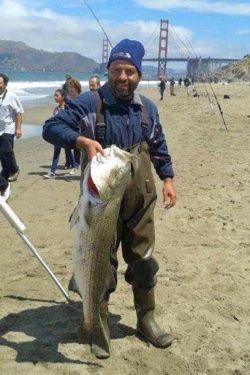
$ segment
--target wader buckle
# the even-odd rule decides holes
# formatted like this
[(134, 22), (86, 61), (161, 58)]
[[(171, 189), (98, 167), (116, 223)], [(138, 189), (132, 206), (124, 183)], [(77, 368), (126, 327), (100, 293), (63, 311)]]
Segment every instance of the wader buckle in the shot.
[(102, 146), (102, 147), (106, 147), (105, 143), (106, 129), (106, 124), (104, 123), (97, 123), (96, 126), (96, 137), (98, 141)]

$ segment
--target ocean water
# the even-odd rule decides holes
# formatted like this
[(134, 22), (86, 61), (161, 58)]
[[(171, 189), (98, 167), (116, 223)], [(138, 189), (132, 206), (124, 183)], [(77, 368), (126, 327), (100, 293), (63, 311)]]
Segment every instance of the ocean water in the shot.
[[(40, 72), (18, 71), (5, 71), (4, 73), (10, 78), (8, 86), (19, 98), (25, 108), (40, 105), (38, 104), (44, 105), (48, 104), (48, 99), (50, 104), (54, 104), (53, 100), (51, 102), (51, 98), (53, 99), (53, 95), (55, 90), (62, 87), (62, 86), (65, 81), (65, 74), (58, 72)], [(69, 73), (75, 78), (80, 81), (82, 86), (82, 90), (85, 91), (88, 89), (88, 82), (89, 74), (77, 73)], [(105, 76), (100, 76), (100, 78), (104, 83), (105, 79)]]
[[(2, 72), (7, 75), (9, 78), (8, 88), (14, 92), (18, 97), (23, 105), (24, 109), (37, 106), (50, 105), (54, 106), (54, 101), (53, 97), (55, 89), (61, 88), (65, 80), (65, 73), (61, 72), (50, 72), (16, 71), (6, 70)], [(39, 126), (35, 126), (32, 124), (23, 124), (23, 139), (41, 134), (41, 130)], [(88, 90), (88, 79), (91, 74), (67, 72), (73, 77), (81, 82), (83, 92)], [(157, 88), (157, 81), (141, 80), (137, 90), (144, 88)], [(106, 76), (99, 75), (102, 85), (106, 82), (107, 78)]]

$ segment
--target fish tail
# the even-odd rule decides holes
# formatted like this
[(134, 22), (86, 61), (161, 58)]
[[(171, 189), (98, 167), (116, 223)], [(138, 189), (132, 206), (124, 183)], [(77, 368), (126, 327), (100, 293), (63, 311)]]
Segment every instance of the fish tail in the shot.
[(105, 330), (102, 324), (98, 327), (95, 327), (95, 329), (92, 333), (91, 342), (91, 349), (92, 353), (96, 356), (96, 358), (102, 359), (106, 359), (110, 357), (110, 341), (108, 333)]
[(81, 322), (79, 331), (78, 336), (78, 340), (79, 344), (86, 344), (90, 345), (91, 349), (91, 352), (99, 359), (106, 359), (110, 357), (110, 339), (102, 324), (102, 323), (97, 327), (95, 327), (94, 332), (91, 328), (91, 325), (82, 321), (84, 322)]

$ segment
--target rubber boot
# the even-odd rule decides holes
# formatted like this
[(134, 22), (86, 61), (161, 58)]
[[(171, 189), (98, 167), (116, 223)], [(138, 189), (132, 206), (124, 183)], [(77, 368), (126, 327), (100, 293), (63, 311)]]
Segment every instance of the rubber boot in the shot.
[(162, 330), (156, 322), (153, 315), (155, 308), (155, 301), (154, 288), (146, 289), (137, 288), (133, 288), (134, 298), (134, 303), (137, 315), (137, 330), (139, 334), (153, 345), (158, 348), (165, 348), (171, 345), (173, 341), (171, 335)]

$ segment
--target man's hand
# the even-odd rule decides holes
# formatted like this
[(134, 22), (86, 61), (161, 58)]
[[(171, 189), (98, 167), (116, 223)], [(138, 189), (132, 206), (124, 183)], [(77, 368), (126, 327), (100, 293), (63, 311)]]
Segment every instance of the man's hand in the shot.
[(22, 130), (20, 129), (16, 129), (15, 132), (15, 136), (17, 139), (22, 137)]
[(176, 204), (176, 193), (174, 188), (173, 181), (171, 178), (165, 178), (164, 181), (163, 189), (162, 190), (163, 196), (163, 200), (164, 208), (169, 209), (172, 207)]
[(21, 113), (17, 113), (16, 115), (15, 124), (15, 136), (17, 139), (21, 137), (22, 135), (22, 131), (21, 127), (22, 121), (22, 115)]
[(76, 147), (79, 148), (83, 148), (86, 150), (88, 157), (89, 162), (97, 153), (99, 153), (103, 156), (105, 156), (104, 153), (104, 151), (102, 147), (98, 142), (82, 136), (79, 136), (76, 141)]

